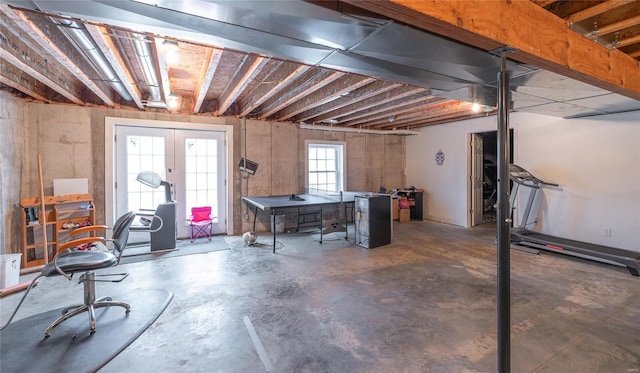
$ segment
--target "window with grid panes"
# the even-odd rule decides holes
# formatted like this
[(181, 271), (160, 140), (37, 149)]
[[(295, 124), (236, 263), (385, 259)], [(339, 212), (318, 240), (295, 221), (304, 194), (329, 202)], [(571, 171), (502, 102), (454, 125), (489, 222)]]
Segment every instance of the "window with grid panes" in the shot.
[(327, 191), (331, 191), (335, 192), (344, 190), (345, 183), (344, 178), (344, 145), (341, 143), (329, 143), (307, 142), (307, 187), (312, 190)]

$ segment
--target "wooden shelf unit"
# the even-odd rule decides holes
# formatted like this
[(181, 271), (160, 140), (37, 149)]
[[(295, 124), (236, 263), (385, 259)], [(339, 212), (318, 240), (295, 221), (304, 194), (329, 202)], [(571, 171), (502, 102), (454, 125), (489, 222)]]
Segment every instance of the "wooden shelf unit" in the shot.
[[(58, 245), (67, 241), (68, 234), (75, 228), (65, 228), (65, 224), (70, 223), (80, 225), (95, 225), (95, 213), (92, 196), (88, 194), (74, 194), (62, 196), (45, 196), (44, 200), (46, 216), (47, 240), (48, 257), (50, 261), (56, 253)], [(46, 264), (44, 257), (44, 245), (42, 233), (42, 226), (39, 222), (35, 223), (29, 221), (29, 209), (41, 209), (40, 197), (21, 199), (22, 254), (21, 259), (23, 268), (37, 266)], [(39, 221), (40, 215), (39, 213), (35, 215)]]

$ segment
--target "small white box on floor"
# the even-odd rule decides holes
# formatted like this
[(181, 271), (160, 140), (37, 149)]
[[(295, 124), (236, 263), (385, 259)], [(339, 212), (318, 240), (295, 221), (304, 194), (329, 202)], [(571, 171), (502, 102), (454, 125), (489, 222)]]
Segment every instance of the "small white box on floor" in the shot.
[(20, 260), (22, 254), (18, 253), (14, 253), (12, 254), (4, 254), (0, 255), (0, 289), (7, 288), (18, 284), (19, 280), (20, 270)]

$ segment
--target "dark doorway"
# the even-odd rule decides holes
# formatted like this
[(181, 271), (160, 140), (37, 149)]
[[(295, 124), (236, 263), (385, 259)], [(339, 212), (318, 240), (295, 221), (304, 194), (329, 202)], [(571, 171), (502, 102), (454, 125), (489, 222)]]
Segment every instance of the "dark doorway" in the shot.
[[(494, 222), (496, 217), (497, 189), (497, 131), (490, 131), (477, 134), (482, 137), (483, 147), (483, 215), (482, 224), (487, 223)], [(509, 157), (511, 163), (513, 160), (513, 136), (514, 132), (512, 128), (509, 131), (510, 144), (509, 149)]]

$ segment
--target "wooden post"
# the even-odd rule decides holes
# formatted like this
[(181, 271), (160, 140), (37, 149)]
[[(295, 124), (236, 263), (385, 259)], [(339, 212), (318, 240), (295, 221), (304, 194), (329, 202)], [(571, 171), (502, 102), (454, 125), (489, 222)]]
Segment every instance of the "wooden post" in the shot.
[(44, 195), (43, 181), (42, 168), (41, 157), (39, 153), (37, 157), (39, 178), (40, 196), (40, 215), (39, 219), (42, 227), (43, 233), (44, 257), (45, 264), (49, 262), (48, 251), (47, 233), (46, 216), (46, 207)]

